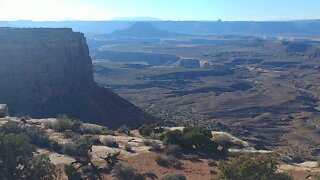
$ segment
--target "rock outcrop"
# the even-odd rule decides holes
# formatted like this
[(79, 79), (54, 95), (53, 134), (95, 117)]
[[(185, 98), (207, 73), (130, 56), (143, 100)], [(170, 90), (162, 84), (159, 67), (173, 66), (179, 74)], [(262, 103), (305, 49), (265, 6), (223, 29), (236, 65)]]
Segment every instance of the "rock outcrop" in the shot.
[(4, 118), (4, 117), (8, 116), (8, 106), (5, 104), (0, 104), (0, 118)]
[(188, 68), (200, 68), (200, 63), (198, 59), (185, 59), (184, 58), (180, 59), (177, 63), (178, 68), (179, 67)]
[(72, 29), (63, 28), (59, 29), (51, 29), (47, 28), (35, 29), (0, 28), (0, 103), (6, 103), (10, 108), (10, 114), (21, 114), (28, 115), (39, 118), (46, 117), (53, 117), (59, 114), (65, 114), (73, 118), (77, 118), (87, 122), (92, 122), (109, 126), (114, 127), (124, 124), (135, 127), (152, 119), (141, 110), (112, 92), (99, 86), (94, 82), (92, 68), (92, 64), (85, 38), (83, 34), (73, 32)]

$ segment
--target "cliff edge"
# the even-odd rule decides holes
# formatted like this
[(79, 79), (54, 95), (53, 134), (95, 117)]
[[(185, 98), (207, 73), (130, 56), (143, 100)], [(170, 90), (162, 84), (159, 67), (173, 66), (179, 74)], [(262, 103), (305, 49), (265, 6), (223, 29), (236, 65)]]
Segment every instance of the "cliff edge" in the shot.
[(83, 34), (74, 32), (70, 29), (66, 28), (0, 28), (0, 103), (7, 104), (11, 115), (19, 114), (30, 115), (37, 118), (55, 117), (59, 114), (65, 114), (72, 118), (76, 118), (88, 122), (92, 122), (114, 128), (124, 124), (133, 127), (137, 127), (143, 123), (152, 122), (153, 118), (147, 115), (141, 110), (114, 93), (96, 84), (93, 79), (92, 64), (86, 40)]

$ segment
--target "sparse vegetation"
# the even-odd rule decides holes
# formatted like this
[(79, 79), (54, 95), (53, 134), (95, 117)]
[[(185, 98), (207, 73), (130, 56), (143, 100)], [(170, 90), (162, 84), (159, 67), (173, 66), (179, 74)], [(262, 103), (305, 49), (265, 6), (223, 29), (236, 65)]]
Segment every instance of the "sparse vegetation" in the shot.
[(115, 132), (111, 130), (108, 129), (108, 128), (92, 124), (90, 124), (82, 123), (80, 128), (79, 133), (84, 134), (101, 135), (115, 135)]
[(217, 165), (216, 161), (212, 159), (208, 159), (208, 164), (211, 168), (212, 167)]
[(1, 178), (6, 179), (49, 179), (49, 180), (54, 178), (54, 173), (55, 165), (51, 164), (49, 158), (43, 155), (39, 156), (34, 156), (35, 146), (31, 144), (31, 140), (30, 139), (23, 128), (18, 126), (16, 123), (8, 123), (0, 128), (0, 172)]
[(161, 152), (162, 150), (161, 146), (156, 142), (152, 141), (152, 143), (151, 143), (149, 151)]
[(37, 155), (39, 156), (34, 156), (30, 162), (29, 162), (27, 167), (29, 179), (35, 179), (33, 180), (39, 179), (50, 180), (54, 180), (55, 178), (55, 165), (51, 163), (49, 157), (45, 155)]
[(153, 141), (148, 139), (147, 140), (143, 140), (144, 145), (147, 146), (151, 146), (153, 143)]
[(141, 126), (138, 130), (141, 135), (144, 136), (148, 137), (149, 136), (153, 133), (155, 134), (159, 134), (164, 132), (164, 128), (160, 127), (162, 126), (153, 125), (155, 124), (150, 125), (144, 124), (146, 125)]
[(130, 133), (130, 127), (126, 126), (127, 125), (123, 125), (119, 127), (117, 131), (120, 133), (123, 133), (129, 135)]
[(66, 132), (67, 130), (75, 132), (79, 131), (81, 126), (81, 122), (80, 121), (68, 118), (66, 115), (62, 115), (58, 116), (55, 122), (51, 122), (46, 124), (47, 128), (50, 128), (55, 130), (59, 132)]
[(184, 130), (183, 131), (177, 130), (169, 131), (165, 133), (161, 136), (161, 140), (167, 145), (177, 145), (181, 147), (183, 149), (189, 150), (206, 151), (213, 151), (217, 149), (218, 145), (217, 143), (211, 140), (212, 136), (211, 131), (203, 128), (197, 127), (187, 127), (189, 128), (184, 128)]
[(172, 167), (177, 169), (181, 169), (183, 165), (178, 159), (172, 156), (158, 156), (155, 160), (158, 165), (169, 168)]
[(182, 174), (169, 174), (164, 176), (160, 179), (163, 180), (187, 180), (185, 176)]
[(102, 145), (104, 145), (110, 147), (119, 148), (119, 146), (117, 142), (111, 137), (104, 137), (106, 138), (102, 138), (101, 141)]
[(65, 165), (64, 170), (68, 178), (68, 180), (80, 180), (82, 179), (80, 174), (74, 166), (70, 165)]
[(220, 161), (218, 167), (219, 171), (220, 169), (219, 179), (227, 179), (225, 180), (234, 179), (242, 179), (253, 180), (260, 179), (285, 180), (289, 180), (293, 178), (288, 175), (283, 173), (281, 173), (277, 172), (277, 168), (278, 164), (276, 158), (270, 155), (259, 155), (255, 158), (251, 158), (251, 157), (244, 155), (242, 155), (234, 159), (232, 159), (228, 161)]
[(158, 179), (158, 176), (152, 171), (148, 171), (144, 173), (144, 177), (152, 179)]
[(128, 165), (116, 165), (114, 169), (114, 175), (117, 180), (143, 180), (145, 179), (143, 175), (141, 173), (137, 173), (136, 170), (132, 166)]
[(164, 147), (164, 153), (168, 155), (175, 156), (175, 157), (179, 156), (182, 150), (180, 146), (178, 145), (168, 145)]

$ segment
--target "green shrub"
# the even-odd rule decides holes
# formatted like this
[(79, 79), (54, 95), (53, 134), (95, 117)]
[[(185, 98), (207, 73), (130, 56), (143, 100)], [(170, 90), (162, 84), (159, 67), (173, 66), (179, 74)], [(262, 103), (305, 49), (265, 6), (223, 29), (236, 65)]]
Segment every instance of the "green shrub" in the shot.
[(79, 134), (75, 132), (68, 130), (64, 132), (63, 135), (65, 138), (70, 139), (73, 141), (77, 139), (79, 136)]
[(53, 129), (59, 132), (64, 132), (68, 130), (75, 132), (79, 131), (81, 126), (81, 122), (77, 120), (69, 119), (67, 116), (63, 115), (61, 116), (59, 116), (53, 124), (52, 126)]
[(293, 178), (291, 177), (286, 174), (277, 172), (277, 165), (278, 167), (277, 159), (270, 155), (259, 155), (255, 158), (251, 158), (251, 157), (246, 155), (242, 155), (234, 159), (227, 161), (220, 161), (218, 165), (218, 169), (220, 170), (219, 179), (237, 179), (256, 180), (256, 179), (289, 180)]
[(178, 130), (172, 130), (174, 131), (169, 131), (162, 135), (160, 138), (164, 143), (164, 144), (169, 145), (177, 145), (184, 146), (185, 142), (185, 140), (183, 136), (182, 131)]
[(24, 130), (26, 134), (27, 134), (30, 139), (31, 144), (32, 144), (38, 147), (43, 148), (49, 148), (50, 146), (51, 141), (48, 135), (41, 129), (37, 127), (33, 126), (29, 127), (25, 127)]
[(166, 175), (160, 179), (164, 180), (187, 180), (185, 176), (182, 174), (173, 174), (169, 175)]
[(1, 127), (0, 130), (5, 134), (11, 134), (9, 133), (19, 134), (23, 133), (23, 134), (27, 135), (30, 141), (30, 143), (38, 147), (43, 148), (49, 148), (51, 140), (50, 139), (48, 135), (41, 129), (35, 126), (24, 126), (20, 125), (16, 122), (10, 121)]
[(175, 145), (175, 144), (173, 145), (168, 145), (164, 147), (164, 153), (167, 155), (175, 156), (179, 156), (182, 149), (181, 148), (179, 145)]
[(51, 141), (49, 146), (49, 150), (57, 152), (61, 152), (62, 151), (62, 147), (59, 143), (55, 141)]
[(26, 166), (28, 173), (28, 179), (37, 179), (54, 180), (55, 178), (55, 165), (51, 163), (49, 157), (45, 155), (39, 155), (34, 157), (33, 158), (30, 162), (29, 161), (27, 168)]
[(163, 134), (160, 138), (166, 145), (179, 145), (182, 149), (187, 150), (208, 151), (212, 151), (217, 149), (218, 145), (217, 143), (211, 140), (212, 136), (211, 131), (203, 128), (197, 127), (187, 127), (189, 128), (184, 128), (184, 130), (183, 131), (177, 130), (169, 131)]
[(212, 136), (211, 132), (210, 130), (198, 127), (190, 127), (188, 128), (184, 128), (183, 132), (183, 136), (185, 141), (185, 144), (187, 148), (194, 148), (201, 151), (201, 150), (205, 151), (216, 150), (216, 149), (218, 146), (219, 145), (211, 140)]
[(83, 174), (88, 174), (92, 172), (92, 167), (88, 165), (84, 166), (82, 166), (81, 169)]
[(101, 142), (99, 136), (86, 136), (88, 137), (90, 142), (91, 142), (91, 144), (96, 146), (101, 145), (103, 144)]
[(46, 156), (42, 155), (34, 157), (34, 152), (36, 149), (30, 142), (30, 138), (26, 135), (25, 130), (18, 126), (14, 123), (10, 123), (0, 128), (0, 171), (1, 179), (49, 179), (49, 180), (54, 178), (54, 165), (50, 163), (50, 159)]
[(67, 143), (62, 145), (62, 153), (67, 154), (71, 156), (75, 156), (77, 152), (76, 145), (74, 142), (70, 142), (72, 143)]
[(177, 169), (181, 169), (183, 165), (178, 159), (172, 156), (158, 156), (155, 160), (158, 165), (169, 168), (172, 167)]
[(164, 132), (164, 128), (161, 127), (153, 124), (151, 125), (144, 124), (146, 125), (141, 126), (138, 130), (141, 135), (144, 136), (149, 136), (153, 133), (157, 134), (162, 133)]
[(68, 178), (68, 180), (82, 180), (81, 176), (80, 174), (74, 166), (70, 165), (65, 165), (64, 170)]
[(136, 169), (129, 165), (116, 165), (114, 168), (114, 173), (115, 179), (120, 180), (143, 180), (145, 179), (143, 175), (139, 173), (136, 172)]

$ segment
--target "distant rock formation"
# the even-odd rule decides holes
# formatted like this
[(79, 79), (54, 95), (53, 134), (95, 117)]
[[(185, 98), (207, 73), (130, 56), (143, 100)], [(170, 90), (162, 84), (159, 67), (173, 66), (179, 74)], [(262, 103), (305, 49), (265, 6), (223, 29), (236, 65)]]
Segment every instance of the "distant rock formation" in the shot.
[(161, 37), (170, 36), (174, 34), (164, 31), (158, 29), (148, 22), (137, 22), (128, 28), (127, 29), (114, 31), (113, 33), (109, 34), (110, 36), (123, 37), (130, 37), (130, 38), (134, 37), (143, 38), (148, 38)]
[(54, 117), (60, 114), (65, 114), (72, 118), (77, 118), (84, 121), (105, 125), (114, 128), (124, 124), (135, 127), (153, 120), (153, 118), (148, 116), (141, 110), (112, 92), (96, 84), (93, 79), (92, 64), (85, 38), (82, 33), (76, 33), (67, 28), (55, 29), (44, 28), (34, 29), (0, 28), (0, 103), (6, 103), (10, 108), (10, 114), (19, 114), (30, 115), (37, 118)]
[(180, 59), (177, 63), (178, 68), (179, 67), (188, 68), (200, 68), (200, 63), (198, 59), (185, 59), (184, 58)]
[(171, 65), (179, 60), (179, 57), (175, 56), (176, 55), (158, 54), (154, 53), (134, 52), (114, 51), (108, 51), (100, 50), (102, 51), (97, 51), (97, 52), (93, 57), (93, 59), (113, 61), (124, 62), (144, 62), (151, 66), (166, 66)]

